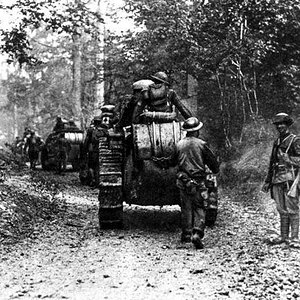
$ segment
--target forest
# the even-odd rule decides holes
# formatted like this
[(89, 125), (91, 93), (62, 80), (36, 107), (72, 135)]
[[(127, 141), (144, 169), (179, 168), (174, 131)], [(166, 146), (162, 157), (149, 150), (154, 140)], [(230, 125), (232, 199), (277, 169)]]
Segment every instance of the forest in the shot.
[[(276, 113), (285, 112), (295, 121), (290, 128), (292, 133), (300, 133), (300, 0), (20, 0), (0, 1), (0, 254), (0, 299), (121, 299), (207, 300), (300, 299), (300, 272), (299, 249), (293, 247), (289, 240), (279, 244), (269, 242), (282, 230), (275, 201), (262, 190), (269, 164), (273, 141), (277, 135), (273, 120)], [(98, 163), (112, 162), (109, 167), (117, 165), (120, 169), (106, 168), (108, 176), (107, 185), (85, 185), (80, 179), (80, 172), (70, 164), (62, 173), (39, 166), (30, 169), (26, 156), (7, 151), (18, 136), (22, 137), (25, 127), (30, 128), (45, 140), (55, 125), (57, 116), (74, 121), (87, 136), (87, 129), (105, 104), (114, 104), (118, 112), (132, 90), (132, 84), (139, 79), (148, 79), (159, 70), (168, 75), (171, 86), (204, 125), (200, 132), (220, 161), (220, 172), (214, 175), (214, 195), (217, 200), (216, 222), (205, 227), (204, 249), (195, 249), (191, 243), (181, 243), (181, 207), (169, 189), (176, 181), (168, 182), (166, 167), (158, 168), (157, 176), (148, 176), (153, 185), (144, 184), (140, 199), (169, 197), (172, 202), (136, 204), (126, 197), (123, 187), (133, 178), (128, 170), (133, 160), (129, 154), (125, 160), (123, 154), (123, 135), (112, 133), (119, 145), (105, 136), (98, 145)], [(122, 223), (122, 228), (104, 228), (101, 211), (110, 198), (109, 206)], [(119, 206), (112, 205), (117, 198)]]
[[(1, 108), (3, 114), (10, 116), (10, 126), (5, 127), (7, 139), (11, 140), (27, 126), (34, 127), (41, 136), (47, 135), (57, 115), (67, 118), (75, 118), (84, 129), (104, 103), (119, 105), (122, 98), (131, 92), (132, 83), (138, 79), (147, 78), (157, 71), (165, 71), (171, 79), (172, 85), (182, 99), (194, 99), (197, 104), (195, 115), (204, 121), (207, 136), (225, 160), (229, 153), (234, 153), (246, 143), (254, 144), (270, 136), (270, 125), (273, 115), (283, 111), (297, 117), (299, 109), (300, 75), (300, 1), (254, 0), (235, 1), (229, 0), (186, 1), (182, 0), (124, 0), (119, 10), (133, 25), (129, 28), (117, 32), (109, 29), (107, 20), (121, 26), (120, 15), (114, 7), (108, 5), (109, 1), (53, 0), (43, 1), (17, 0), (11, 4), (0, 6), (1, 13), (13, 12), (19, 19), (9, 28), (1, 29), (1, 49), (12, 69), (1, 83), (1, 90), (6, 92)], [(188, 84), (188, 78), (192, 78), (195, 86), (191, 94)]]

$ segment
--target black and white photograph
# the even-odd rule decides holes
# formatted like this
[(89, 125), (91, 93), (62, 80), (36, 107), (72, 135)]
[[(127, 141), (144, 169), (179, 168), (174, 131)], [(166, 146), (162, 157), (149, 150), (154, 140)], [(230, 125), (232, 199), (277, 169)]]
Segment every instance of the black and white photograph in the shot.
[(299, 228), (300, 186), (300, 0), (0, 0), (0, 300), (70, 299), (76, 300), (300, 300), (300, 251)]

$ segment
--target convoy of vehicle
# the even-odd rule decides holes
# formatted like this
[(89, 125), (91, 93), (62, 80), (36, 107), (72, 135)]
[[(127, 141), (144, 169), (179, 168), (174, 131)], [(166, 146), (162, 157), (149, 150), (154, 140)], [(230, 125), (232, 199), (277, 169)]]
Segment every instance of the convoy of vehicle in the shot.
[[(176, 143), (185, 136), (182, 126), (182, 122), (174, 119), (167, 122), (157, 122), (155, 119), (145, 124), (132, 124), (117, 131), (113, 129), (108, 130), (106, 135), (99, 135), (99, 180), (98, 184), (99, 190), (99, 222), (101, 227), (121, 227), (123, 223), (123, 203), (151, 206), (180, 205), (179, 191), (176, 185), (176, 178), (177, 168), (172, 161)], [(58, 130), (53, 130), (46, 139), (41, 151), (41, 165), (44, 170), (55, 170), (57, 163), (57, 154), (58, 140), (62, 133), (69, 143), (68, 162), (72, 167), (73, 171), (79, 171), (84, 137), (84, 132), (77, 127), (70, 126), (68, 122), (63, 122), (63, 126)], [(218, 189), (215, 175), (208, 170), (206, 184), (209, 194), (206, 220), (207, 226), (213, 226), (217, 218), (218, 206)]]

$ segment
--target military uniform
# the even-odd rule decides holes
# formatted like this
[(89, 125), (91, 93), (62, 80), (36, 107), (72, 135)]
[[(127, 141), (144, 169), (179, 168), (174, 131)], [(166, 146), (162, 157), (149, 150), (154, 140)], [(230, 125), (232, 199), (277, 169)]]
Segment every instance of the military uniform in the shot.
[[(206, 203), (208, 200), (208, 190), (205, 184), (206, 174), (206, 165), (214, 173), (219, 173), (219, 164), (215, 156), (204, 141), (196, 136), (188, 135), (186, 137), (178, 142), (176, 146), (176, 158), (178, 165), (177, 181), (176, 183), (180, 191), (181, 203), (181, 222), (182, 232), (181, 239), (183, 242), (187, 242), (191, 240), (191, 235), (193, 240), (193, 236), (197, 235), (197, 239), (194, 243), (197, 249), (203, 247), (201, 240), (204, 236)], [(197, 131), (202, 127), (202, 123), (197, 120), (198, 119), (193, 117), (186, 120), (182, 128), (192, 132)]]
[[(133, 115), (133, 123), (144, 123), (145, 117), (155, 118), (155, 115), (159, 121), (163, 121), (165, 117), (168, 123), (172, 117), (174, 120), (176, 116), (175, 111), (176, 108), (179, 111), (183, 118), (186, 119), (192, 117), (192, 113), (182, 104), (177, 94), (174, 90), (168, 88), (169, 84), (167, 75), (163, 72), (158, 72), (150, 77), (153, 81), (153, 83), (148, 80), (142, 80), (137, 82), (133, 84), (133, 89), (137, 89), (142, 85), (141, 92), (141, 96), (136, 105)], [(147, 81), (147, 84), (141, 85), (141, 81)], [(169, 113), (169, 115), (155, 114), (156, 113)], [(145, 108), (147, 108), (148, 112), (144, 112)]]
[[(267, 176), (265, 180), (265, 186), (269, 188), (271, 193), (271, 196), (274, 200), (280, 216), (280, 238), (274, 242), (287, 242), (289, 238), (289, 233), (291, 229), (291, 246), (298, 244), (299, 240), (299, 191), (298, 182), (300, 174), (298, 176), (300, 164), (300, 137), (296, 136), (288, 131), (285, 133), (280, 135), (274, 142)], [(279, 122), (288, 122), (288, 116), (285, 114), (278, 114), (274, 124), (282, 124)]]
[(65, 138), (63, 132), (59, 137), (57, 141), (57, 173), (60, 174), (63, 172), (65, 172), (67, 167), (68, 153), (70, 152), (71, 146), (68, 140)]
[(88, 129), (84, 143), (83, 148), (84, 155), (87, 161), (87, 176), (90, 180), (89, 185), (94, 186), (98, 186), (99, 178), (99, 139), (103, 136), (107, 136), (109, 128), (112, 126), (112, 119), (114, 115), (114, 105), (105, 105), (101, 108), (102, 112), (100, 116), (95, 116), (93, 120), (93, 126)]
[(64, 124), (61, 117), (59, 115), (56, 119), (56, 123), (53, 129), (54, 132), (58, 132), (63, 130), (64, 128)]
[(32, 132), (26, 141), (24, 150), (26, 151), (28, 148), (28, 155), (30, 163), (30, 168), (34, 170), (36, 167), (39, 155), (40, 147), (42, 143), (41, 139)]

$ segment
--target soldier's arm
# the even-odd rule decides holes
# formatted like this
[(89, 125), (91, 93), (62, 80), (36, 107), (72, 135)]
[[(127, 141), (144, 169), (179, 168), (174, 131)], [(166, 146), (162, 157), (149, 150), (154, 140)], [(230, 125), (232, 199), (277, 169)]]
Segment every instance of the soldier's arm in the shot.
[(183, 117), (185, 119), (192, 117), (193, 115), (189, 109), (181, 102), (177, 94), (174, 90), (170, 90), (169, 93), (168, 98), (171, 103), (176, 107)]
[(29, 149), (29, 139), (26, 139), (26, 141), (24, 145), (24, 151), (26, 154), (28, 147)]
[(142, 99), (140, 99), (137, 103), (135, 108), (134, 108), (132, 120), (133, 123), (137, 123), (139, 122), (139, 118), (141, 114), (142, 114), (144, 109), (146, 105), (146, 101), (145, 101)]
[(216, 156), (213, 152), (208, 146), (209, 145), (205, 144), (203, 150), (203, 154), (204, 162), (214, 174), (220, 173), (219, 172), (220, 165)]
[(294, 139), (293, 144), (293, 150), (294, 150), (292, 155), (284, 154), (284, 160), (290, 164), (294, 166), (299, 168), (300, 166), (300, 137), (296, 136)]
[(87, 133), (83, 143), (83, 151), (86, 155), (87, 154), (88, 148), (91, 141), (92, 131), (93, 130), (89, 128), (87, 131)]
[(273, 145), (273, 146), (269, 162), (269, 164), (266, 179), (265, 177), (265, 182), (266, 184), (270, 184), (272, 181), (273, 173), (276, 162), (277, 149), (276, 142), (277, 144), (277, 140), (276, 140)]

